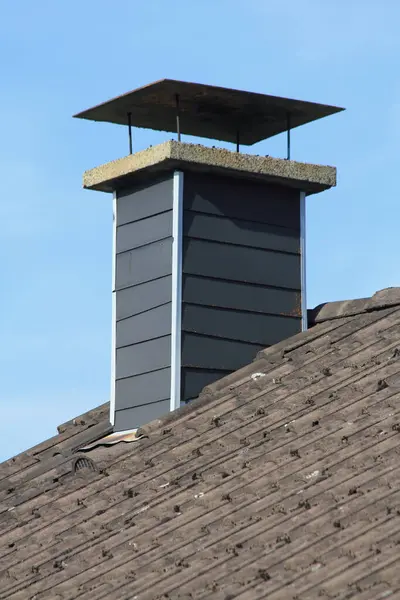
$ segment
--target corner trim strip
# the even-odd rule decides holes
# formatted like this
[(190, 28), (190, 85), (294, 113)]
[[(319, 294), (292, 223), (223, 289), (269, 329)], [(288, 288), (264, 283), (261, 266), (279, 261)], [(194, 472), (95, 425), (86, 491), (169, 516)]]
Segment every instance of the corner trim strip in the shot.
[(182, 250), (183, 228), (183, 181), (184, 175), (182, 171), (175, 171), (173, 177), (173, 186), (172, 243), (172, 296), (171, 361), (170, 411), (173, 411), (180, 407), (181, 395), (181, 335), (182, 303)]
[(115, 378), (116, 370), (116, 244), (117, 222), (117, 196), (115, 190), (113, 193), (113, 218), (112, 241), (112, 320), (111, 343), (111, 378), (110, 387), (111, 385), (110, 394), (110, 422), (114, 427), (115, 419), (115, 396), (116, 376)]
[(306, 331), (308, 327), (307, 312), (306, 278), (306, 206), (305, 202), (306, 196), (305, 192), (301, 190), (300, 195), (300, 249), (301, 271), (301, 303), (302, 325), (302, 331)]

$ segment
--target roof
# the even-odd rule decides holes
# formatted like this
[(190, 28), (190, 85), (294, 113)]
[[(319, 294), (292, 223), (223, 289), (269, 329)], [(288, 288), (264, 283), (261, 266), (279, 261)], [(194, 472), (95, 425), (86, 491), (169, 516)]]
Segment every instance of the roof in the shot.
[(244, 91), (167, 79), (162, 79), (112, 99), (75, 115), (78, 118), (128, 125), (130, 113), (131, 124), (138, 127), (171, 132), (177, 132), (177, 114), (179, 105), (180, 125), (181, 133), (235, 143), (239, 140), (241, 144), (250, 145), (288, 130), (344, 110), (338, 107)]
[(400, 414), (400, 289), (393, 288), (352, 303), (329, 303), (310, 313), (314, 327), (260, 353), (253, 363), (206, 388), (195, 402), (140, 429), (138, 442), (94, 446), (86, 453), (78, 450), (109, 432), (106, 405), (60, 427), (60, 435), (0, 465), (0, 597), (15, 600), (132, 600), (176, 599), (305, 600), (317, 598), (371, 600), (400, 597), (400, 496), (399, 492)]

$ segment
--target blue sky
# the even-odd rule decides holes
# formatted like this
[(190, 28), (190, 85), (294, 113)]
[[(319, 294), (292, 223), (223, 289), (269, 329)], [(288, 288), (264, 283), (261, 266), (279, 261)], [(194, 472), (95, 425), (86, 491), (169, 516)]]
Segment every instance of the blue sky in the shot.
[[(54, 435), (57, 425), (109, 399), (111, 300), (111, 196), (81, 189), (82, 171), (127, 154), (126, 128), (71, 119), (74, 113), (151, 81), (166, 77), (226, 86), (343, 106), (347, 111), (292, 132), (292, 159), (338, 166), (338, 188), (307, 200), (307, 271), (309, 308), (324, 301), (368, 296), (384, 287), (400, 285), (399, 238), (400, 59), (400, 3), (396, 0), (340, 0), (330, 3), (319, 0), (148, 0), (68, 0), (0, 0), (0, 169), (2, 185), (0, 251), (1, 262), (0, 363), (1, 382), (0, 461)], [(285, 155), (285, 137), (279, 136), (249, 149), (256, 154)], [(135, 130), (134, 150), (171, 138), (167, 134)]]

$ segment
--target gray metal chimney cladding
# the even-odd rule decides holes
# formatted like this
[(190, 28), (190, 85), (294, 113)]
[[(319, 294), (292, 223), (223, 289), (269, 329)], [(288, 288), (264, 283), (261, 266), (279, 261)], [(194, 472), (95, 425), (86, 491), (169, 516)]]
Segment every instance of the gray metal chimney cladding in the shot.
[(265, 182), (248, 181), (218, 174), (172, 171), (160, 179), (118, 191), (114, 195), (115, 211), (114, 332), (114, 380), (112, 384), (115, 430), (123, 430), (136, 427), (196, 397), (204, 386), (252, 361), (258, 351), (300, 331), (302, 327), (301, 234), (301, 191)]

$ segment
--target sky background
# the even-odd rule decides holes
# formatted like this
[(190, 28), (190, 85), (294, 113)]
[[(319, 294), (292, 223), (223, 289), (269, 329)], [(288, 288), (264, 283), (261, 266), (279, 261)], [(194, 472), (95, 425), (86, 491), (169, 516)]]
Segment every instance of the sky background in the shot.
[[(73, 114), (139, 86), (166, 77), (230, 87), (342, 106), (348, 110), (292, 132), (292, 159), (337, 166), (339, 187), (307, 199), (307, 279), (309, 308), (326, 301), (369, 296), (381, 288), (400, 285), (399, 187), (400, 109), (400, 2), (396, 0), (301, 0), (67, 0), (0, 0), (0, 169), (2, 189), (0, 204), (0, 377), (0, 461), (7, 458), (55, 434), (57, 425), (109, 399), (111, 322), (112, 196), (81, 189), (82, 171), (127, 154), (127, 130), (121, 127), (72, 119)], [(285, 136), (279, 136), (245, 150), (253, 153), (285, 157)], [(134, 130), (134, 152), (172, 137), (168, 134)]]

